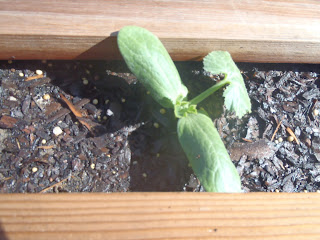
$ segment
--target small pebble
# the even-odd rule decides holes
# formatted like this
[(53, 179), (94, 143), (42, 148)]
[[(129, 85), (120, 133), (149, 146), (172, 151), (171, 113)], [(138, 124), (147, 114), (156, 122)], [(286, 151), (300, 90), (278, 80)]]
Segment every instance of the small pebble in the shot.
[(145, 178), (148, 176), (146, 175), (148, 174), (144, 173), (141, 175)]
[(89, 83), (89, 82), (86, 78), (82, 78), (82, 81), (83, 85), (88, 85)]
[(85, 70), (86, 74), (88, 74), (89, 76), (90, 72), (88, 69), (87, 69)]
[(126, 102), (126, 99), (125, 98), (121, 98), (121, 102), (124, 103)]
[(318, 109), (314, 109), (313, 111), (313, 115), (316, 116), (318, 116), (319, 112), (319, 110)]
[(20, 77), (24, 77), (24, 73), (20, 72), (19, 75)]
[(320, 190), (315, 191), (318, 193), (320, 193)]
[(150, 95), (150, 91), (145, 92), (149, 95)]
[(17, 101), (17, 98), (16, 98), (12, 96), (10, 96), (9, 99), (9, 101)]
[(36, 69), (36, 74), (38, 75), (42, 75), (43, 73), (43, 71), (38, 69), (37, 71)]
[(278, 138), (279, 143), (283, 142), (283, 138), (281, 137)]
[(308, 193), (308, 190), (304, 190), (304, 193)]
[(107, 116), (111, 116), (115, 114), (109, 109), (107, 109), (106, 114)]
[(46, 61), (45, 59), (41, 61), (43, 64), (47, 63), (47, 59)]
[(16, 70), (13, 68), (10, 69), (11, 72), (15, 72)]
[(278, 193), (280, 192), (279, 189), (276, 189), (275, 192)]
[(292, 136), (290, 136), (286, 139), (290, 142), (294, 141), (294, 137)]
[(46, 139), (42, 139), (41, 143), (44, 144), (46, 144), (47, 140), (46, 142)]
[(93, 99), (92, 103), (95, 105), (99, 104), (98, 103), (98, 99)]
[(54, 65), (52, 63), (48, 63), (48, 67), (52, 67)]
[(109, 100), (107, 98), (105, 101), (105, 104), (108, 104), (109, 102)]
[(165, 114), (166, 112), (167, 111), (163, 108), (161, 108), (160, 111), (161, 114)]
[(45, 100), (49, 100), (50, 99), (50, 95), (49, 94), (45, 94), (44, 96), (43, 94), (43, 99)]
[(95, 163), (91, 163), (90, 168), (94, 170), (95, 168)]
[(159, 128), (160, 127), (159, 123), (155, 122), (153, 125), (155, 128)]
[(38, 171), (38, 168), (37, 167), (33, 167), (32, 170), (33, 174), (34, 173)]
[(157, 153), (156, 156), (158, 159), (160, 157), (160, 153)]
[(104, 121), (107, 120), (107, 116), (103, 116), (103, 119)]
[(275, 144), (278, 144), (280, 142), (277, 140), (275, 140)]
[(137, 161), (133, 161), (132, 164), (135, 165), (139, 163)]
[(62, 129), (58, 126), (57, 126), (53, 128), (53, 134), (56, 136), (58, 136), (63, 133)]

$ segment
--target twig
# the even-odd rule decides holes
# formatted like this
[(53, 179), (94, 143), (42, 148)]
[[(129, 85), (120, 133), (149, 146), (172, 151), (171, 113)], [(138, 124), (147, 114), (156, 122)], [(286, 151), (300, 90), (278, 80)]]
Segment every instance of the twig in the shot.
[(68, 106), (72, 112), (76, 117), (82, 117), (82, 113), (67, 99), (64, 95), (60, 93), (60, 96), (62, 99)]
[(289, 134), (293, 137), (297, 144), (299, 144), (299, 141), (293, 131), (288, 127), (286, 129)]
[(30, 81), (36, 79), (43, 78), (44, 77), (41, 73), (41, 75), (32, 76), (25, 79), (25, 81)]
[(51, 149), (55, 147), (54, 145), (49, 145), (51, 146), (38, 146), (38, 149)]
[(271, 141), (272, 142), (273, 141), (275, 136), (278, 131), (281, 124), (284, 118), (284, 115), (278, 124), (272, 136)]
[(242, 140), (248, 142), (252, 143), (253, 141), (249, 139), (243, 138), (242, 139)]
[(69, 177), (66, 178), (55, 184), (53, 184), (53, 185), (46, 188), (40, 191), (39, 193), (43, 193), (53, 188), (54, 187), (58, 186), (59, 185), (60, 185), (67, 180), (68, 180)]

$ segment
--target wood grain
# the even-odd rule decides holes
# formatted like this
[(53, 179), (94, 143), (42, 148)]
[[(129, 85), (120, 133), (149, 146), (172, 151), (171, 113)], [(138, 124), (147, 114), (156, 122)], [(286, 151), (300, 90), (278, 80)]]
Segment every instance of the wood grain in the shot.
[(0, 59), (119, 59), (119, 54), (116, 44), (116, 33), (125, 25), (136, 25), (144, 27), (155, 33), (161, 39), (171, 55), (176, 60), (199, 60), (209, 52), (215, 50), (228, 50), (236, 61), (271, 62), (320, 63), (320, 1), (316, 0), (248, 0), (244, 1), (228, 0), (221, 1), (215, 0), (108, 0), (57, 0), (53, 1), (49, 0), (38, 1), (34, 0), (1, 0), (0, 5)]
[(8, 194), (0, 195), (0, 239), (138, 239), (257, 239), (320, 239), (320, 193), (304, 193), (300, 194), (280, 193), (221, 194), (203, 193), (130, 193), (92, 194)]

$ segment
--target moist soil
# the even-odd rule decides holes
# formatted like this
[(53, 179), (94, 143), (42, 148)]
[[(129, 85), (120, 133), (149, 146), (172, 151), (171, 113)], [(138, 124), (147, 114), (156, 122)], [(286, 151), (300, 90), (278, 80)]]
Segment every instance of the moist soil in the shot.
[[(1, 61), (0, 69), (0, 193), (45, 192), (116, 192), (139, 191), (204, 191), (189, 165), (177, 139), (176, 130), (176, 121), (171, 110), (162, 108), (152, 100), (148, 93), (128, 70), (123, 62), (43, 61)], [(320, 191), (320, 133), (319, 122), (320, 98), (319, 83), (320, 65), (274, 64), (259, 64), (239, 63), (238, 65), (243, 74), (252, 104), (252, 112), (239, 119), (223, 108), (222, 90), (210, 97), (198, 107), (204, 108), (212, 118), (221, 136), (240, 175), (244, 192), (257, 191), (282, 192)], [(190, 91), (190, 99), (219, 80), (224, 76), (213, 76), (203, 71), (201, 62), (178, 62), (177, 66), (183, 80)]]

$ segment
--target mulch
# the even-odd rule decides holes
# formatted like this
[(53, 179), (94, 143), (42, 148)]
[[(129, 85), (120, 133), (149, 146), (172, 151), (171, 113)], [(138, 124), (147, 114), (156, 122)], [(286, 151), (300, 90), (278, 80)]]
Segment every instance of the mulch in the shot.
[[(204, 191), (190, 167), (178, 142), (175, 130), (176, 122), (169, 109), (165, 111), (155, 103), (122, 62), (50, 61), (0, 61), (0, 193), (27, 192), (116, 192), (139, 191)], [(252, 104), (252, 112), (240, 120), (223, 108), (222, 90), (201, 104), (211, 115), (220, 134), (240, 175), (244, 191), (295, 192), (310, 191), (314, 192), (320, 190), (320, 134), (319, 123), (320, 97), (319, 82), (320, 67), (316, 65), (274, 64), (269, 65), (240, 63), (239, 67), (243, 73)], [(201, 69), (201, 63), (177, 63), (180, 74), (191, 91), (190, 96), (196, 95), (219, 79), (217, 76), (212, 76)]]

